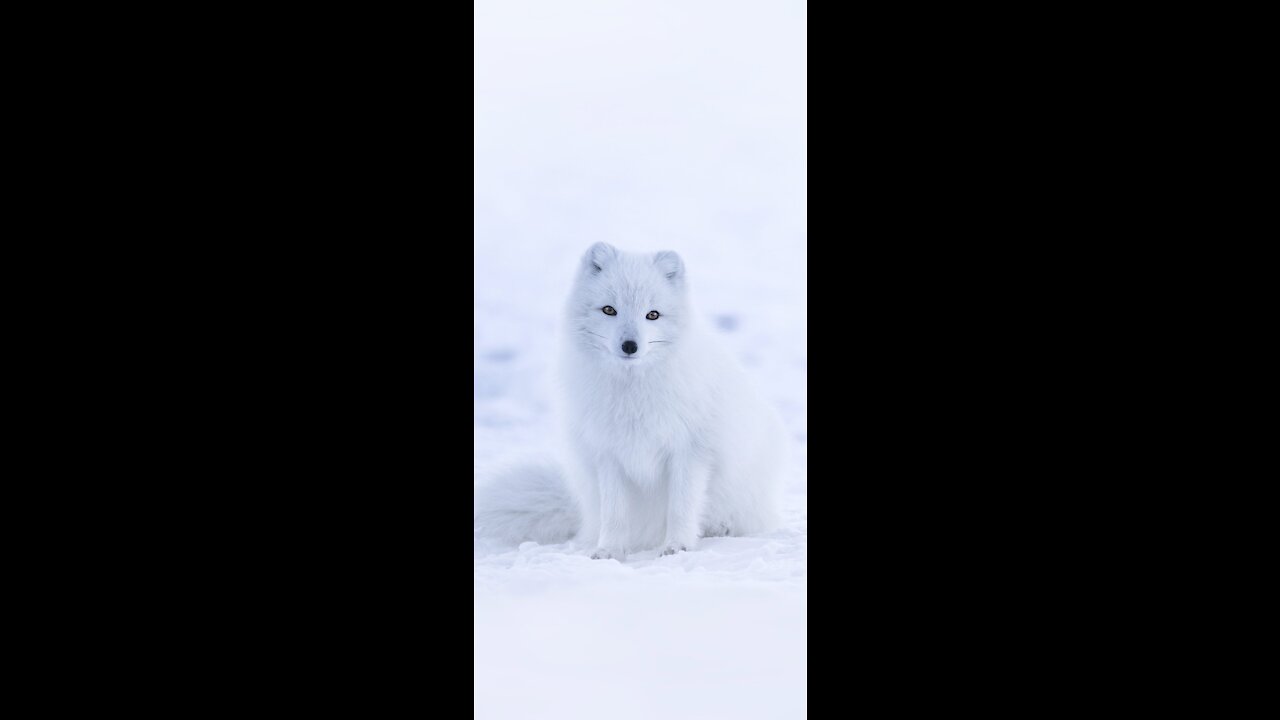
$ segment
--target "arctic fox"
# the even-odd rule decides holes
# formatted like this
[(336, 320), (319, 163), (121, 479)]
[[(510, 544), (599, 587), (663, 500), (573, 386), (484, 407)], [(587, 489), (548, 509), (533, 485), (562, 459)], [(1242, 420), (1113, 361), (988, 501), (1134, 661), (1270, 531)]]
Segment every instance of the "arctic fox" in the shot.
[(784, 443), (782, 424), (773, 408), (758, 397), (743, 373), (690, 306), (685, 266), (676, 252), (626, 253), (604, 243), (595, 243), (582, 258), (567, 307), (568, 335), (562, 366), (570, 460), (567, 473), (548, 463), (509, 469), (476, 491), (475, 523), (480, 533), (510, 541), (562, 542), (572, 539), (596, 558), (623, 559), (628, 552), (658, 547), (663, 555), (694, 549), (698, 537), (757, 534), (778, 526)]

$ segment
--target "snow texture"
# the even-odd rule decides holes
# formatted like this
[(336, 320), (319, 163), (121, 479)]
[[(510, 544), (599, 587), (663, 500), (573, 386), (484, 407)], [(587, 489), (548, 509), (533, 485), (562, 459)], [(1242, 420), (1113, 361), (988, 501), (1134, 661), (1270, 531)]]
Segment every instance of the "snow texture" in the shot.
[(565, 300), (578, 259), (591, 243), (602, 240), (629, 251), (676, 250), (685, 261), (692, 300), (784, 419), (793, 444), (781, 529), (765, 536), (701, 539), (694, 551), (659, 558), (656, 549), (617, 560), (593, 560), (564, 543), (511, 546), (474, 539), (474, 697), (476, 718), (737, 718), (803, 718), (806, 714), (807, 475), (806, 470), (806, 127), (805, 3), (695, 0), (475, 0), (474, 215), (474, 459), (477, 479), (508, 463), (555, 458), (560, 453), (555, 364), (558, 360)]

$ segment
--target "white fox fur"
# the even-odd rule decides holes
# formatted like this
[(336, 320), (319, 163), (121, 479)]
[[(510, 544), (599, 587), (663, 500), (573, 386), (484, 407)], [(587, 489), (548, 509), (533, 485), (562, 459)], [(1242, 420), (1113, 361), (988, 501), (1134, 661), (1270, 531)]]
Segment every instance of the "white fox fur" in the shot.
[(597, 242), (583, 257), (568, 303), (568, 340), (562, 365), (570, 455), (567, 476), (551, 465), (532, 465), (500, 473), (476, 492), (475, 523), (481, 534), (509, 541), (559, 542), (571, 538), (598, 558), (623, 558), (627, 552), (660, 547), (664, 555), (694, 548), (699, 536), (759, 534), (777, 527), (785, 440), (778, 414), (755, 393), (751, 383), (690, 306), (684, 263), (676, 253), (633, 254)]

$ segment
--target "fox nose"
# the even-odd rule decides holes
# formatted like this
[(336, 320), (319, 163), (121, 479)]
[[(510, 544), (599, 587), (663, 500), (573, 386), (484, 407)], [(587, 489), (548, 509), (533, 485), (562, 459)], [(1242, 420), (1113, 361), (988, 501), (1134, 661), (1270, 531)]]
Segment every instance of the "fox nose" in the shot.
[(631, 340), (627, 340), (622, 343), (622, 349), (625, 353), (629, 354), (633, 354), (637, 351), (638, 347), (636, 343)]

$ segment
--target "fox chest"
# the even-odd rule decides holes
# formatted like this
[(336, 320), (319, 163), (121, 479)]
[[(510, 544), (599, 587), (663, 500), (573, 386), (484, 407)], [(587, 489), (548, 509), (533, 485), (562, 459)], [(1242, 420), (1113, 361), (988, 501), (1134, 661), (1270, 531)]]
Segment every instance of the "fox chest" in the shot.
[(653, 398), (615, 398), (613, 402), (593, 405), (590, 412), (584, 413), (578, 435), (589, 457), (606, 464), (639, 485), (651, 485), (664, 479), (672, 454), (686, 452), (693, 446), (699, 424), (687, 407), (673, 401), (655, 402)]

